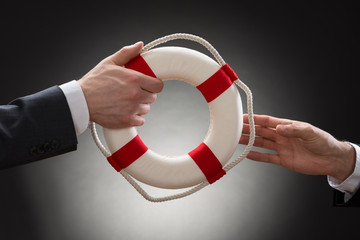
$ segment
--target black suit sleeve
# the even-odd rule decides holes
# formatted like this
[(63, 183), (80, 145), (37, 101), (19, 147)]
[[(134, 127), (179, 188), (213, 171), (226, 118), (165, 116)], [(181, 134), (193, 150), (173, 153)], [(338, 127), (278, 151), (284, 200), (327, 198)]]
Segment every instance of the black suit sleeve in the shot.
[(76, 149), (77, 139), (71, 114), (67, 101), (62, 91), (57, 85), (41, 92), (14, 100), (7, 105), (0, 106), (0, 169), (31, 162), (71, 151)]
[(337, 190), (334, 190), (334, 206), (339, 207), (360, 207), (360, 191), (357, 191), (353, 197), (346, 202), (344, 202), (344, 193), (341, 192)]

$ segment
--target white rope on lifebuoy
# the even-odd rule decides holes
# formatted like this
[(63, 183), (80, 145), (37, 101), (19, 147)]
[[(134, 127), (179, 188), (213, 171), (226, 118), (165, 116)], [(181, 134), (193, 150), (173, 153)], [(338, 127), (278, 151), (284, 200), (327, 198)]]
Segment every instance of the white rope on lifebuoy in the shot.
[[(172, 158), (170, 162), (166, 163), (167, 167), (161, 169), (164, 164), (164, 157), (147, 150), (142, 157), (143, 159), (137, 160), (125, 169), (121, 169), (120, 172), (129, 183), (146, 199), (153, 202), (167, 201), (184, 197), (198, 191), (209, 184), (199, 170), (193, 163), (188, 156), (175, 159), (176, 164), (171, 163)], [(213, 130), (214, 124), (210, 123), (210, 127), (207, 136), (204, 141), (206, 146), (218, 157), (222, 169), (227, 172), (235, 166), (247, 156), (253, 145), (255, 138), (255, 130), (253, 117), (252, 96), (250, 89), (238, 79), (234, 81), (247, 94), (247, 104), (250, 127), (250, 139), (248, 144), (243, 152), (237, 159), (226, 165), (227, 161), (230, 159), (234, 152), (242, 130), (242, 116), (241, 101), (234, 85), (230, 87), (235, 88), (236, 92), (234, 96), (234, 88), (225, 102), (233, 105), (229, 109), (221, 105), (223, 100), (219, 99), (219, 106), (215, 107), (216, 111), (220, 111), (221, 107), (227, 109), (220, 114), (225, 115), (234, 111), (237, 115), (236, 116), (229, 114), (228, 118), (235, 118), (235, 122), (230, 123), (228, 134), (220, 136), (223, 128), (217, 127), (215, 136)], [(151, 67), (155, 69), (154, 72), (166, 78), (166, 69), (162, 71), (162, 65), (167, 61), (158, 56), (168, 55), (167, 56), (187, 55), (180, 57), (180, 62), (182, 58), (190, 60), (190, 64), (194, 64), (191, 61), (203, 61), (203, 71), (207, 72), (208, 64), (215, 65), (208, 59), (208, 57), (193, 50), (182, 48), (169, 47), (159, 48), (149, 51), (153, 47), (165, 42), (176, 39), (185, 39), (197, 42), (206, 47), (212, 54), (219, 64), (217, 68), (218, 69), (226, 64), (214, 47), (205, 40), (197, 36), (189, 34), (179, 33), (160, 38), (144, 46), (142, 54)], [(124, 129), (120, 130), (112, 130), (104, 129), (104, 135), (111, 152), (108, 151), (99, 140), (94, 123), (91, 123), (90, 126), (93, 138), (96, 144), (106, 158), (111, 157), (114, 152), (126, 144), (137, 134), (135, 128)], [(189, 190), (182, 193), (164, 197), (155, 198), (146, 193), (141, 187), (133, 178), (134, 177), (141, 181), (153, 186), (167, 188), (181, 188), (194, 186)], [(183, 76), (184, 68), (179, 67), (178, 80), (188, 80), (189, 76)], [(201, 83), (201, 79), (205, 80), (207, 77), (201, 76), (199, 82), (189, 82), (195, 86)], [(190, 175), (183, 176), (185, 170), (189, 172), (189, 165), (192, 170)], [(179, 174), (175, 174), (179, 169), (172, 171), (171, 170), (175, 166), (182, 169)], [(221, 141), (226, 141), (220, 144), (216, 140), (219, 136)], [(171, 177), (170, 185), (167, 180)], [(186, 72), (189, 69), (185, 67)], [(213, 107), (209, 104), (211, 110)], [(223, 120), (215, 120), (218, 122)], [(224, 152), (226, 156), (222, 156)], [(170, 175), (166, 173), (170, 171)]]

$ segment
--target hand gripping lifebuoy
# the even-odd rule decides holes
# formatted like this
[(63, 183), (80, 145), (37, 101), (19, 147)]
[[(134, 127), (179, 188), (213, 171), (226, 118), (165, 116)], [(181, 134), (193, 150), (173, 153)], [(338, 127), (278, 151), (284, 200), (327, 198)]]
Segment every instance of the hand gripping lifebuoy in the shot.
[[(216, 181), (246, 156), (252, 146), (255, 133), (252, 121), (252, 102), (250, 90), (240, 81), (235, 73), (222, 59), (215, 49), (203, 39), (189, 34), (173, 34), (157, 40), (145, 46), (142, 54), (135, 58), (125, 65), (126, 67), (163, 80), (179, 80), (184, 81), (194, 86), (201, 92), (208, 103), (210, 114), (210, 125), (204, 141), (195, 149), (185, 155), (170, 157), (161, 155), (149, 149), (141, 140), (135, 127), (120, 129), (111, 129), (103, 128), (104, 137), (110, 152), (103, 147), (98, 138), (94, 124), (92, 123), (92, 130), (95, 141), (113, 167), (118, 171), (147, 199), (151, 201), (161, 201), (173, 199), (185, 196), (200, 189), (208, 184)], [(242, 106), (240, 97), (234, 81), (244, 89), (248, 96), (248, 105), (251, 128), (251, 135), (249, 144), (242, 155), (231, 164), (224, 168), (234, 153), (238, 144), (242, 130)], [(206, 46), (213, 54), (219, 63), (199, 52), (187, 48), (177, 47), (162, 47), (150, 50), (150, 48), (163, 42), (179, 38), (194, 40)], [(147, 195), (130, 176), (142, 182), (155, 187), (170, 189), (176, 189), (197, 186), (183, 194), (179, 194), (165, 198), (153, 198)]]

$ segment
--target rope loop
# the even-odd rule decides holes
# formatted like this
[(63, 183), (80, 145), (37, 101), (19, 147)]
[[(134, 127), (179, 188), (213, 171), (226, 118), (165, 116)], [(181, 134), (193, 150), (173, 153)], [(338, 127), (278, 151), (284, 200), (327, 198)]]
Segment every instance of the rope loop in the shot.
[(200, 44), (207, 48), (207, 49), (214, 57), (221, 66), (225, 65), (225, 62), (218, 52), (209, 42), (202, 38), (198, 36), (190, 34), (184, 33), (177, 33), (169, 35), (157, 39), (149, 43), (143, 47), (142, 53), (147, 51), (156, 46), (167, 42), (170, 41), (179, 39), (188, 40), (199, 43)]
[[(223, 169), (227, 172), (234, 167), (244, 159), (248, 154), (253, 146), (255, 139), (255, 126), (253, 114), (253, 99), (252, 94), (249, 88), (238, 78), (235, 82), (236, 85), (242, 89), (245, 93), (247, 97), (247, 105), (249, 120), (250, 130), (249, 143), (245, 148), (241, 155), (231, 162), (226, 165)], [(204, 39), (195, 35), (184, 33), (177, 33), (169, 35), (157, 39), (149, 43), (143, 47), (142, 52), (143, 53), (148, 51), (152, 48), (163, 43), (173, 40), (180, 39), (188, 40), (196, 42), (204, 46), (214, 57), (221, 66), (224, 66), (226, 63), (215, 48), (207, 41)], [(206, 181), (201, 183), (184, 192), (176, 194), (163, 197), (153, 197), (148, 194), (134, 179), (134, 178), (123, 169), (120, 172), (123, 177), (147, 200), (153, 202), (161, 202), (173, 200), (185, 197), (190, 195), (196, 192), (210, 184)], [(104, 146), (101, 142), (96, 131), (96, 127), (94, 122), (90, 122), (89, 126), (95, 143), (105, 157), (108, 158), (111, 154)]]

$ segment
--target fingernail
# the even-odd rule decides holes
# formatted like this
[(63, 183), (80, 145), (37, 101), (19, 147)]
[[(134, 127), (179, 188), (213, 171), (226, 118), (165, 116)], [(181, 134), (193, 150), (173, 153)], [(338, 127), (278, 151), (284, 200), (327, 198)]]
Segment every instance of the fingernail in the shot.
[(139, 41), (134, 44), (132, 45), (135, 46), (143, 43), (142, 42), (142, 41)]

